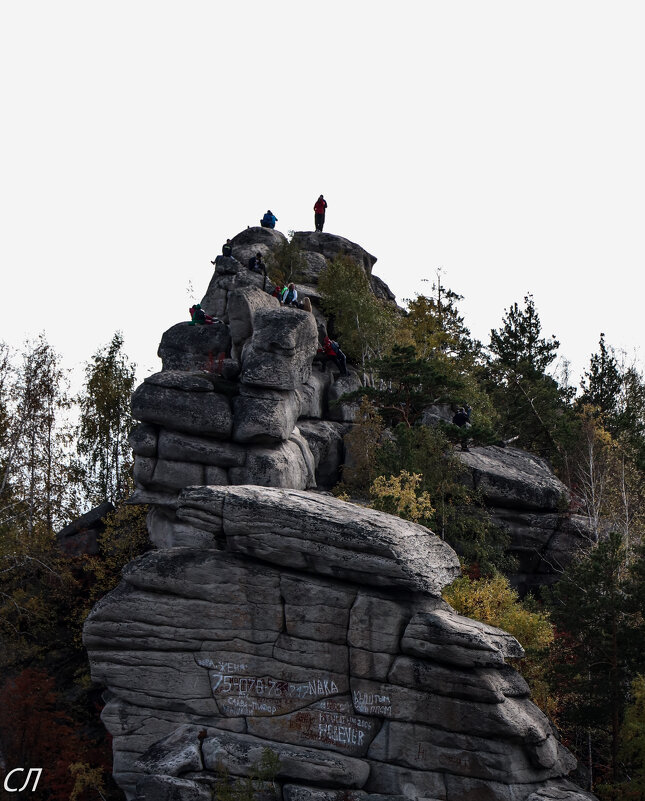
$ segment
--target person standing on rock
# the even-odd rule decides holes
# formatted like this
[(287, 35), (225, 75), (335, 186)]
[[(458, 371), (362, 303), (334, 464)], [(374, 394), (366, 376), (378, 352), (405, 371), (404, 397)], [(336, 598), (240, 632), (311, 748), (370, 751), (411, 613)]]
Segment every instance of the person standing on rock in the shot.
[(468, 451), (466, 429), (470, 427), (470, 419), (471, 409), (470, 405), (465, 407), (459, 407), (452, 420), (452, 423), (465, 431), (460, 431), (461, 447), (461, 451)]
[[(222, 257), (232, 257), (232, 249), (231, 240), (227, 239), (225, 244), (222, 246)], [(213, 261), (211, 261), (211, 264), (216, 265), (220, 261), (221, 256), (219, 256)]]
[(314, 206), (315, 218), (315, 232), (322, 232), (325, 220), (325, 212), (328, 204), (321, 193)]
[(273, 214), (270, 208), (264, 215), (260, 222), (260, 224), (262, 227), (274, 229), (277, 221), (277, 217)]

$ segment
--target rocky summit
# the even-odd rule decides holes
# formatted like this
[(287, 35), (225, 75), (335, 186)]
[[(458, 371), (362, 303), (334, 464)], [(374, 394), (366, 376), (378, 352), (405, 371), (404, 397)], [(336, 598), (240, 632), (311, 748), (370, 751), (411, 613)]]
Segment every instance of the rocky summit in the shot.
[[(133, 413), (141, 423), (132, 435), (137, 489), (132, 502), (149, 503), (148, 530), (156, 548), (125, 567), (121, 584), (94, 607), (83, 631), (94, 680), (107, 686), (103, 720), (114, 740), (114, 777), (129, 798), (138, 801), (204, 801), (221, 797), (230, 782), (242, 783), (269, 754), (274, 766), (257, 789), (256, 798), (289, 801), (577, 801), (594, 798), (566, 780), (576, 763), (543, 713), (530, 700), (527, 684), (508, 662), (523, 656), (522, 645), (506, 632), (459, 615), (441, 597), (442, 588), (460, 574), (457, 556), (446, 543), (422, 526), (333, 498), (318, 489), (335, 483), (343, 456), (343, 435), (352, 422), (355, 406), (337, 401), (361, 383), (357, 372), (313, 371), (312, 359), (324, 320), (316, 294), (317, 277), (328, 259), (346, 252), (364, 266), (375, 292), (387, 300), (389, 291), (371, 273), (375, 259), (354, 243), (326, 234), (296, 234), (308, 263), (307, 283), (300, 290), (312, 300), (313, 312), (283, 307), (265, 290), (263, 276), (245, 269), (246, 258), (259, 250), (265, 256), (285, 240), (279, 232), (249, 228), (233, 239), (233, 257), (220, 258), (202, 306), (219, 320), (212, 326), (175, 325), (163, 335), (159, 351), (163, 370), (145, 380), (133, 396)], [(474, 482), (504, 509), (539, 514), (558, 514), (559, 490), (543, 464), (530, 482), (517, 462), (500, 467), (489, 452), (464, 454), (465, 480)]]

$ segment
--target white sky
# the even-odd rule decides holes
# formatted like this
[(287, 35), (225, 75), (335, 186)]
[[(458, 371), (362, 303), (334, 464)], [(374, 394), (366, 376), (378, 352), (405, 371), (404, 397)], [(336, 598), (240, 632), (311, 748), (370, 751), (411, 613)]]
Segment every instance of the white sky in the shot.
[(6, 0), (0, 4), (0, 256), (3, 280), (0, 296), (0, 338), (16, 345), (43, 330), (69, 367), (81, 364), (119, 328), (141, 377), (158, 369), (156, 350), (162, 331), (187, 316), (187, 307), (204, 293), (222, 242), (273, 209), (281, 231), (313, 229), (313, 201), (322, 191), (329, 202), (326, 230), (353, 239), (379, 258), (375, 269), (401, 300), (430, 287), (420, 282), (442, 265), (447, 285), (467, 296), (461, 308), (473, 333), (487, 342), (490, 329), (500, 325), (504, 309), (532, 291), (547, 336), (555, 332), (576, 374), (585, 368), (603, 330), (608, 343), (633, 352), (641, 343), (643, 306), (645, 147), (643, 102), (645, 7), (641, 2), (403, 0), (389, 4), (357, 0), (230, 2), (119, 0), (92, 2)]

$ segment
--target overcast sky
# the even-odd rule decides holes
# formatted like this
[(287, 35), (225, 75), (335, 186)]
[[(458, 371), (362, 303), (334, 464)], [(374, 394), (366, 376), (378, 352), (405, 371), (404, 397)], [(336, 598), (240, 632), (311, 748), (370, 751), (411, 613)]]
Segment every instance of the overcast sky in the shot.
[(313, 202), (322, 191), (329, 202), (326, 230), (355, 240), (378, 258), (375, 270), (401, 300), (425, 289), (439, 266), (448, 286), (466, 296), (461, 308), (473, 333), (487, 342), (490, 329), (500, 325), (504, 309), (532, 291), (546, 335), (556, 334), (575, 374), (584, 370), (603, 330), (608, 343), (634, 353), (643, 338), (645, 131), (643, 104), (645, 6), (640, 2), (512, 1), (291, 2), (149, 2), (145, 0), (14, 2), (0, 3), (0, 259), (3, 281), (0, 297), (0, 338), (16, 345), (44, 330), (68, 367), (80, 365), (120, 329), (141, 377), (160, 368), (155, 352), (163, 330), (187, 316), (187, 307), (205, 293), (221, 243), (273, 209), (281, 231), (313, 229)]

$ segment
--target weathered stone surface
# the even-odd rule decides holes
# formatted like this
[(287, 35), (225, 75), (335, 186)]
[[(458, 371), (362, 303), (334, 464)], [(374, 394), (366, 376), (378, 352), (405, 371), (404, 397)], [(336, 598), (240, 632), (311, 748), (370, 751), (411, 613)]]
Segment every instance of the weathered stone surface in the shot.
[(158, 355), (162, 360), (163, 370), (209, 370), (217, 361), (220, 354), (228, 355), (230, 351), (231, 335), (227, 326), (219, 320), (210, 325), (191, 325), (187, 322), (182, 322), (173, 326), (163, 334), (158, 351)]
[(206, 532), (178, 519), (173, 510), (161, 506), (153, 505), (147, 515), (147, 527), (151, 541), (158, 548), (168, 548), (184, 546), (188, 545), (194, 547), (212, 548), (216, 547), (216, 540), (214, 534)]
[(108, 501), (95, 507), (67, 525), (56, 534), (57, 544), (65, 554), (75, 556), (83, 554), (95, 555), (99, 553), (98, 539), (105, 529), (105, 517), (115, 510), (112, 503)]
[(311, 361), (317, 350), (317, 329), (313, 315), (297, 309), (283, 307), (273, 310), (260, 310), (255, 313), (253, 337), (243, 352), (241, 382), (272, 388), (294, 390), (309, 378), (311, 371)]
[(129, 436), (129, 443), (134, 453), (144, 457), (156, 457), (157, 453), (157, 445), (158, 433), (156, 427), (146, 424), (140, 424), (133, 429)]
[(402, 651), (407, 654), (429, 658), (463, 667), (483, 667), (503, 664), (505, 657), (524, 657), (523, 649), (514, 637), (499, 629), (456, 614), (449, 607), (428, 612), (419, 612), (411, 620), (402, 638)]
[(314, 458), (316, 486), (326, 488), (332, 488), (340, 479), (340, 467), (344, 461), (344, 436), (350, 426), (346, 424), (324, 420), (308, 420), (298, 419), (298, 428), (308, 444)]
[(284, 234), (278, 230), (265, 228), (258, 226), (251, 226), (232, 238), (233, 256), (244, 265), (248, 264), (248, 260), (259, 252), (261, 253), (265, 262), (270, 261), (271, 254), (274, 250), (288, 241)]
[(162, 429), (159, 433), (158, 454), (159, 458), (175, 461), (186, 461), (225, 468), (243, 465), (246, 457), (246, 452), (241, 446), (219, 440)]
[(263, 387), (247, 386), (243, 385), (239, 395), (233, 402), (234, 417), (233, 432), (233, 440), (238, 443), (257, 442), (276, 442), (289, 440), (300, 412), (300, 398), (294, 391), (270, 389)]
[(304, 383), (299, 387), (296, 390), (300, 397), (301, 408), (300, 415), (305, 418), (311, 418), (320, 419), (324, 416), (326, 408), (326, 398), (327, 392), (333, 380), (332, 374), (328, 371), (322, 372), (315, 366), (310, 375)]
[(362, 388), (362, 383), (357, 373), (351, 370), (345, 375), (338, 375), (328, 391), (328, 408), (327, 417), (332, 420), (344, 422), (353, 422), (356, 418), (360, 402), (359, 400), (349, 401), (340, 400), (343, 396)]
[(305, 489), (315, 483), (312, 467), (313, 463), (313, 456), (309, 465), (304, 457), (299, 435), (292, 434), (289, 440), (276, 446), (250, 446), (247, 450), (246, 461), (244, 467), (237, 467), (229, 469), (229, 480), (231, 484), (252, 484), (262, 487), (279, 487)]
[(228, 306), (227, 306), (230, 331), (233, 342), (237, 345), (243, 344), (253, 334), (253, 319), (258, 309), (276, 309), (280, 307), (279, 300), (257, 287), (245, 287), (232, 290), (228, 296)]
[(386, 586), (397, 585), (422, 590), (430, 594), (436, 594), (459, 573), (458, 561), (453, 551), (424, 527), (375, 511), (336, 500), (290, 490), (264, 489), (254, 486), (222, 489), (212, 488), (193, 493), (190, 489), (181, 494), (181, 502), (184, 507), (208, 508), (223, 498), (223, 526), (229, 548), (236, 552), (323, 575), (340, 576), (350, 580)]
[(485, 499), (490, 505), (531, 510), (554, 511), (566, 506), (568, 502), (568, 494), (566, 488), (553, 473), (545, 461), (536, 455), (514, 448), (503, 448), (496, 446), (478, 446), (471, 448), (468, 452), (456, 451), (455, 454), (468, 469), (471, 486), (482, 492)]
[(377, 259), (366, 251), (360, 246), (343, 237), (323, 232), (295, 232), (292, 240), (303, 250), (321, 253), (326, 259), (333, 260), (336, 256), (343, 255), (349, 256), (356, 260), (363, 268), (368, 276), (371, 275), (372, 268)]
[(153, 473), (149, 480), (145, 482), (149, 488), (164, 491), (175, 491), (189, 486), (205, 484), (205, 474), (203, 465), (190, 462), (180, 462), (157, 459)]
[(182, 390), (167, 388), (148, 383), (144, 383), (137, 388), (132, 398), (132, 413), (135, 419), (185, 433), (209, 436), (220, 439), (229, 439), (232, 431), (233, 419), (228, 398), (212, 391), (187, 392)]
[(204, 371), (194, 371), (168, 370), (151, 375), (144, 379), (144, 384), (160, 387), (182, 390), (188, 392), (211, 392), (213, 389), (212, 375)]

